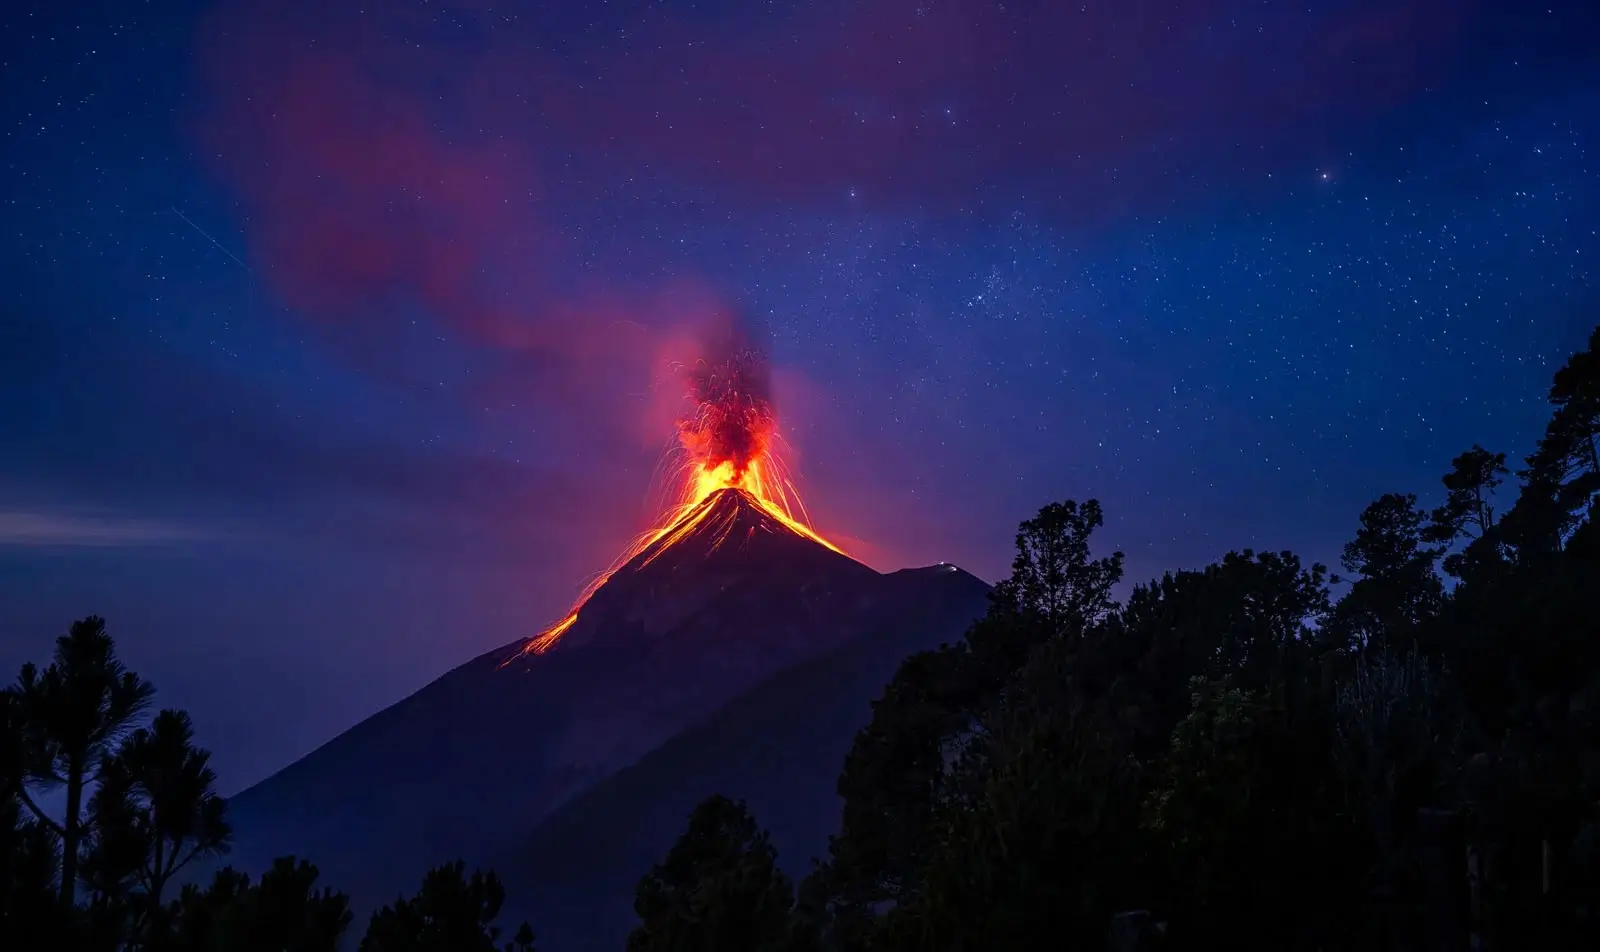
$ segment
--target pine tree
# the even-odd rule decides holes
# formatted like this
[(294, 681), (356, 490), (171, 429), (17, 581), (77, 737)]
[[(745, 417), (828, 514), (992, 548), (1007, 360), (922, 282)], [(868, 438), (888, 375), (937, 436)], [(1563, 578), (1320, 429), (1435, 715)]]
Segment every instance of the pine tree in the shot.
[(68, 634), (58, 639), (52, 663), (41, 671), (31, 664), (24, 665), (13, 689), (25, 723), (26, 777), (29, 785), (45, 788), (65, 787), (65, 813), (59, 821), (49, 816), (23, 789), (21, 797), (37, 819), (60, 838), (62, 862), (58, 897), (64, 909), (74, 906), (78, 876), (79, 852), (85, 836), (84, 800), (117, 746), (149, 704), (154, 688), (122, 665), (102, 618), (91, 616), (73, 624)]

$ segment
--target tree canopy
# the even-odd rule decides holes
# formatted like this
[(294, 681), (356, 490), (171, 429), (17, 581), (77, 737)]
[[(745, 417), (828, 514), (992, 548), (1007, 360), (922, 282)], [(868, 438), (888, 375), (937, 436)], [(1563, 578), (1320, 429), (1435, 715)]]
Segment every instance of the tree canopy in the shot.
[(1600, 524), (1600, 329), (1553, 377), (1550, 424), (1514, 475), (1505, 454), (1475, 445), (1454, 458), (1429, 502), (1403, 488), (1383, 494), (1361, 513), (1341, 554), (1342, 579), (1287, 552), (1233, 551), (1205, 569), (1170, 572), (1113, 600), (1122, 558), (1091, 555), (1103, 512), (1096, 501), (1051, 503), (1019, 529), (1013, 574), (996, 587), (990, 611), (959, 643), (906, 658), (874, 708), (841, 769), (841, 829), (797, 890), (790, 941), (795, 949), (924, 950), (1119, 948), (1310, 950), (1600, 947)]

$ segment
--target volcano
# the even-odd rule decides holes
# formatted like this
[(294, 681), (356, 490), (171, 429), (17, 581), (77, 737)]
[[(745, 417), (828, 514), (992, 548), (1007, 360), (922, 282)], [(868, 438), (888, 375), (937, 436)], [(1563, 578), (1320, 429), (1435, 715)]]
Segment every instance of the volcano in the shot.
[(884, 574), (848, 557), (747, 483), (748, 468), (737, 478), (702, 478), (661, 526), (641, 537), (561, 621), (542, 632), (472, 659), (229, 801), (235, 844), (227, 863), (253, 873), (285, 853), (310, 858), (322, 869), (324, 881), (350, 893), (358, 915), (413, 888), (429, 865), (456, 859), (504, 868), (511, 890), (506, 913), (530, 917), (545, 949), (616, 948), (636, 879), (672, 844), (694, 802), (713, 793), (747, 798), (773, 832), (792, 873), (802, 874), (839, 820), (833, 784), (853, 737), (901, 656), (956, 639), (986, 607), (987, 585), (949, 564)]
[(684, 613), (698, 610), (712, 594), (751, 590), (760, 580), (779, 577), (803, 581), (802, 590), (816, 595), (823, 591), (812, 583), (826, 579), (846, 586), (877, 574), (872, 569), (849, 558), (791, 523), (778, 511), (744, 488), (719, 488), (687, 508), (618, 569), (608, 572), (603, 582), (560, 629), (563, 643), (580, 645), (625, 630), (648, 640), (675, 628), (685, 620)]
[(794, 874), (823, 849), (840, 816), (834, 781), (872, 702), (906, 653), (957, 639), (987, 606), (987, 585), (950, 565), (882, 574), (850, 557), (810, 526), (782, 464), (768, 362), (735, 321), (679, 370), (689, 407), (678, 421), (676, 501), (582, 592), (570, 611), (542, 631), (471, 660), (229, 801), (234, 866), (249, 873), (288, 853), (312, 859), (361, 913), (412, 889), (430, 866), (458, 859), (503, 870), (510, 890), (504, 914), (533, 921), (546, 952), (617, 949), (628, 927), (633, 884), (671, 846), (695, 802), (714, 793), (746, 799), (768, 826)]
[(613, 577), (636, 577), (654, 565), (659, 573), (672, 577), (683, 572), (703, 572), (711, 566), (736, 567), (739, 571), (792, 570), (800, 563), (829, 558), (839, 552), (791, 526), (746, 489), (724, 488), (714, 491), (682, 517), (667, 533), (644, 548)]

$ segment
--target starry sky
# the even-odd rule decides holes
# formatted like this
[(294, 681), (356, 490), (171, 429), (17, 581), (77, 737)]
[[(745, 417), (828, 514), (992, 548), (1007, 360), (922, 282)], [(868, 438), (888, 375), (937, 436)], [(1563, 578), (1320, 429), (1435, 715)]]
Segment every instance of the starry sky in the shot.
[(1204, 563), (1235, 547), (1288, 548), (1331, 564), (1363, 504), (1386, 490), (1430, 492), (1451, 457), (1476, 441), (1521, 456), (1543, 424), (1549, 376), (1597, 322), (1600, 198), (1600, 14), (1586, 0), (1087, 0), (874, 0), (526, 3), (497, 0), (23, 1), (0, 13), (0, 198), (0, 664), (40, 659), (72, 618), (104, 614), (129, 661), (195, 717), (228, 792), (251, 783), (474, 654), (538, 631), (652, 514), (652, 474), (672, 431), (659, 358), (705, 313), (729, 308), (759, 323), (770, 343), (784, 436), (814, 524), (878, 569), (952, 560), (991, 580), (1006, 574), (1015, 524), (1054, 498), (1100, 498), (1133, 579)]

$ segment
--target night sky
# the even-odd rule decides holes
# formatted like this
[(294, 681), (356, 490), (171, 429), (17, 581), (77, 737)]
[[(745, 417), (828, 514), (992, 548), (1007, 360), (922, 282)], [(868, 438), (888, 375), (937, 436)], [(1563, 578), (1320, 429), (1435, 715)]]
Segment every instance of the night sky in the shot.
[(659, 355), (704, 313), (733, 308), (759, 323), (770, 341), (784, 431), (814, 524), (878, 569), (952, 560), (991, 580), (1006, 574), (1015, 524), (1051, 499), (1099, 497), (1133, 579), (1207, 562), (1234, 547), (1289, 548), (1331, 564), (1363, 505), (1385, 490), (1431, 492), (1452, 456), (1476, 442), (1522, 456), (1543, 424), (1548, 377), (1599, 320), (1600, 13), (1591, 0), (1191, 0), (835, 0), (815, 3), (258, 0), (222, 4), (40, 1), (6, 5), (0, 42), (4, 178), (0, 252), (0, 665), (43, 659), (70, 619), (105, 614), (129, 662), (194, 715), (228, 792), (249, 784), (476, 653), (537, 632), (651, 515), (651, 473), (673, 433)]

